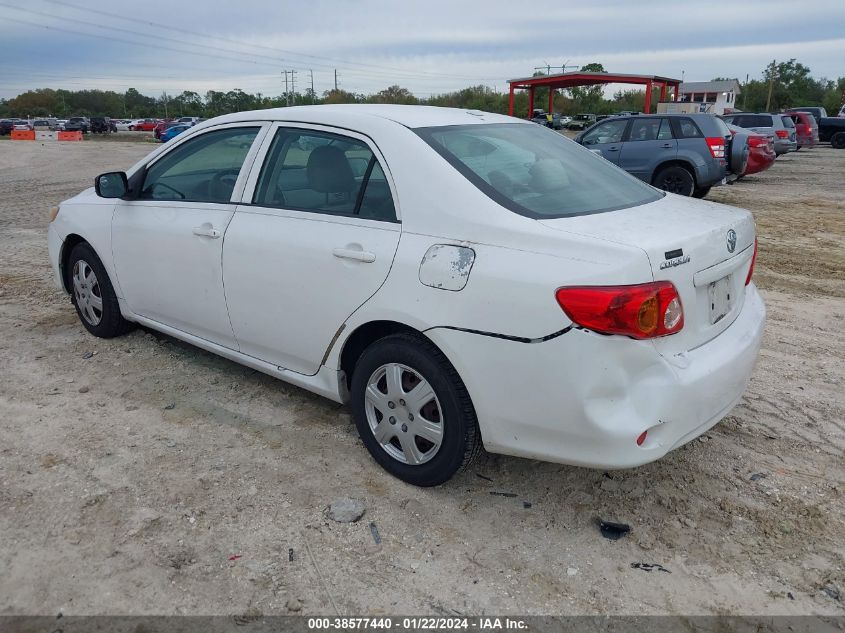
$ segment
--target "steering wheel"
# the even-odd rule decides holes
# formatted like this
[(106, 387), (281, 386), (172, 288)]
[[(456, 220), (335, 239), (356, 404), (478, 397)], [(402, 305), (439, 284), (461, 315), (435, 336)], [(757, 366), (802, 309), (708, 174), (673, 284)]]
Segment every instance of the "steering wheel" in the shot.
[(229, 169), (215, 173), (209, 184), (209, 195), (212, 200), (220, 202), (229, 202), (240, 171), (237, 169)]

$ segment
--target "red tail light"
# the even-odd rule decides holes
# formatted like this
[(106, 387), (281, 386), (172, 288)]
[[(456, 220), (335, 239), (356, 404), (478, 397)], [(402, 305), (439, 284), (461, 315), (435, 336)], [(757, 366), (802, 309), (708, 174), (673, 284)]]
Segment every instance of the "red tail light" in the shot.
[(682, 329), (684, 324), (683, 308), (677, 290), (671, 282), (661, 281), (646, 284), (623, 286), (588, 286), (559, 288), (556, 293), (557, 302), (572, 321), (581, 326), (601, 333), (626, 335), (638, 339), (646, 339), (674, 334)]
[(711, 153), (714, 158), (725, 158), (725, 138), (721, 137), (707, 137), (706, 141)]
[(789, 137), (789, 132), (788, 134), (787, 130), (779, 129), (780, 130), (775, 130), (775, 134), (780, 138), (785, 139)]
[(767, 137), (758, 135), (753, 135), (748, 137), (748, 144), (750, 148), (762, 147), (768, 145), (768, 141)]
[(754, 248), (753, 252), (750, 266), (745, 283), (746, 287), (750, 283), (752, 278), (755, 266), (758, 249), (758, 243), (756, 237), (755, 239)]

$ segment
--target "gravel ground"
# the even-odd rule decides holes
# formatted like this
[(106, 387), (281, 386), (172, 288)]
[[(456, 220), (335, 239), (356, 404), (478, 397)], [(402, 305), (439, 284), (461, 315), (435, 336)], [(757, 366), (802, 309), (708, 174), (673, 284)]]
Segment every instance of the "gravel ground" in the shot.
[[(844, 614), (845, 586), (845, 362), (845, 152), (824, 147), (781, 157), (770, 171), (712, 191), (709, 198), (753, 210), (761, 236), (757, 279), (770, 313), (759, 364), (742, 403), (707, 435), (650, 466), (610, 473), (498, 456), (485, 456), (469, 471), (439, 489), (415, 489), (387, 476), (367, 455), (344, 407), (145, 329), (111, 341), (94, 339), (81, 327), (68, 300), (52, 285), (45, 240), (48, 207), (90, 185), (96, 173), (129, 166), (150, 149), (150, 144), (87, 140), (76, 144), (0, 142), (0, 367), (0, 614), (233, 614), (237, 613), (450, 614)], [(339, 524), (326, 518), (325, 507), (342, 495), (362, 501), (366, 512), (357, 523)], [(630, 523), (632, 532), (617, 542), (601, 538), (595, 517)], [(658, 563), (671, 573), (633, 568), (633, 563)], [(375, 524), (382, 543), (376, 545), (370, 525)]]

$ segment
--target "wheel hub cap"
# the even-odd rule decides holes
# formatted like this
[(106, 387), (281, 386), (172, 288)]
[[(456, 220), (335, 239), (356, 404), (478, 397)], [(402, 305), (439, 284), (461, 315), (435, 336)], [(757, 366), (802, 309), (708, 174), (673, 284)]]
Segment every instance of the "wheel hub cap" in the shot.
[(98, 280), (93, 270), (88, 263), (83, 260), (78, 260), (74, 265), (72, 272), (73, 291), (76, 304), (83, 318), (91, 325), (96, 326), (101, 322), (103, 314), (103, 303), (101, 291)]
[(389, 363), (378, 368), (368, 380), (365, 398), (365, 410), (369, 427), (382, 449), (397, 461), (411, 465), (418, 465), (429, 461), (436, 455), (443, 441), (443, 424), (440, 404), (431, 385), (415, 370), (397, 363)]

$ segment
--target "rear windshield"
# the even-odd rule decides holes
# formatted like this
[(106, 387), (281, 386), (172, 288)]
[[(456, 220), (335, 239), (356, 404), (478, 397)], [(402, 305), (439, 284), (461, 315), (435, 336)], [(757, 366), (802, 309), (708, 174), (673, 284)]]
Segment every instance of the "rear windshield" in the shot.
[(664, 194), (639, 180), (583, 147), (544, 127), (519, 123), (502, 123), (416, 128), (415, 132), (480, 190), (501, 205), (516, 213), (534, 218), (545, 219), (598, 213), (642, 205), (662, 198)]
[(744, 128), (759, 127), (773, 127), (772, 117), (769, 115), (763, 115), (752, 114), (748, 115), (734, 115), (731, 119), (734, 124)]

